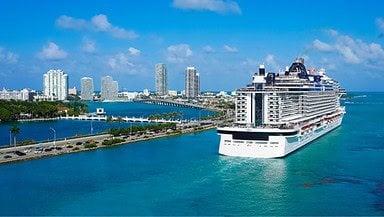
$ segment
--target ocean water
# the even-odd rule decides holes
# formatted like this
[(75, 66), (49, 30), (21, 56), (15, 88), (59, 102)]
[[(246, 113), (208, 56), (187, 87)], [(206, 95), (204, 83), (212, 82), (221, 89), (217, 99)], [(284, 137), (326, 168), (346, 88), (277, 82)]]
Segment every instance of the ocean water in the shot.
[(217, 154), (219, 138), (214, 130), (142, 142), (106, 149), (60, 156), (0, 166), (0, 215), (307, 215), (384, 215), (384, 93), (358, 93), (365, 96), (344, 101), (347, 111), (342, 126), (283, 159), (260, 159), (240, 158), (221, 156)]
[[(53, 128), (56, 132), (56, 138), (65, 138), (77, 135), (91, 134), (91, 125), (93, 128), (93, 132), (96, 133), (102, 132), (114, 127), (129, 127), (132, 123), (116, 123), (118, 122), (109, 123), (102, 121), (91, 121), (69, 120), (54, 120), (51, 121), (23, 122), (5, 123), (0, 124), (0, 146), (9, 145), (10, 141), (9, 131), (13, 124), (17, 124), (20, 129), (20, 134), (17, 135), (17, 141), (20, 141), (32, 139), (36, 141), (45, 141), (54, 139), (54, 132), (49, 128)], [(152, 114), (157, 113), (167, 113), (177, 111), (182, 112), (182, 119), (196, 119), (213, 114), (213, 112), (206, 110), (201, 110), (189, 108), (182, 108), (158, 105), (154, 105), (141, 103), (125, 102), (112, 102), (108, 103), (98, 102), (89, 102), (88, 105), (89, 112), (95, 112), (98, 107), (104, 108), (107, 115), (135, 117), (147, 117)], [(135, 123), (132, 125), (139, 125), (142, 123)]]

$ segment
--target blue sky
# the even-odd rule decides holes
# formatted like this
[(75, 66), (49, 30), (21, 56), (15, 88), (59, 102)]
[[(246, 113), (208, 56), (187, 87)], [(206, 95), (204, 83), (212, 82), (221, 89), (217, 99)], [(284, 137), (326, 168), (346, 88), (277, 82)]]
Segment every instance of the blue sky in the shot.
[(69, 74), (70, 86), (75, 86), (79, 89), (80, 78), (86, 76), (94, 77), (96, 89), (99, 89), (101, 76), (110, 75), (118, 81), (120, 90), (141, 90), (145, 88), (154, 89), (154, 65), (161, 62), (167, 64), (169, 89), (184, 90), (184, 71), (187, 66), (195, 66), (200, 73), (202, 90), (233, 90), (250, 82), (250, 77), (257, 69), (259, 64), (264, 63), (268, 71), (278, 71), (291, 63), (297, 56), (305, 57), (307, 67), (325, 68), (330, 76), (340, 81), (343, 86), (352, 91), (384, 91), (384, 1), (296, 1), (206, 0), (162, 0), (154, 1), (132, 0), (53, 1), (47, 0), (2, 0), (0, 10), (0, 88), (19, 89), (26, 87), (42, 90), (42, 75), (50, 69), (61, 68)]

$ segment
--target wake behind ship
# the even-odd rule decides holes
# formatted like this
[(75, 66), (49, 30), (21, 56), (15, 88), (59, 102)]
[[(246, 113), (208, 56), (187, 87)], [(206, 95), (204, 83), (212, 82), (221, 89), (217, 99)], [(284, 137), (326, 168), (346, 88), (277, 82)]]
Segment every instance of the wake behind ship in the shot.
[(260, 65), (259, 73), (254, 75), (252, 79), (252, 83), (243, 88), (237, 90), (235, 126), (218, 128), (217, 133), (221, 136), (220, 140), (219, 153), (223, 155), (244, 157), (265, 158), (272, 158), (283, 157), (321, 136), (340, 126), (346, 109), (340, 105), (340, 97), (345, 92), (341, 90), (338, 82), (327, 76), (324, 69), (317, 71), (313, 69), (308, 70), (304, 67), (304, 58), (297, 58), (294, 63), (281, 74), (269, 73), (266, 74), (264, 65)]

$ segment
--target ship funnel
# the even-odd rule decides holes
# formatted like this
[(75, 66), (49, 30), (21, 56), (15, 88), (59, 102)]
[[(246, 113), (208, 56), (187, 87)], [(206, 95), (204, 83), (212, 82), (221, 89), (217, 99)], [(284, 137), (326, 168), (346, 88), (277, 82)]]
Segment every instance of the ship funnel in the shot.
[(285, 75), (288, 76), (289, 74), (289, 67), (287, 65), (285, 68)]
[(265, 74), (265, 67), (262, 63), (259, 67), (259, 74), (260, 76), (264, 76)]

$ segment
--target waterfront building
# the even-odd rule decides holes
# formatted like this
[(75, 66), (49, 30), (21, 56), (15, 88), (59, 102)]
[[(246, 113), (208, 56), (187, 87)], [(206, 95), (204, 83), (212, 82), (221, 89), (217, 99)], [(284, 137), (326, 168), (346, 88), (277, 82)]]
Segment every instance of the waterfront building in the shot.
[(138, 97), (139, 93), (137, 92), (129, 92), (126, 91), (118, 93), (119, 100), (120, 99), (133, 100)]
[(167, 94), (167, 69), (165, 64), (161, 63), (155, 65), (155, 82), (156, 94), (160, 96), (168, 95)]
[(72, 88), (68, 89), (68, 94), (71, 95), (77, 95), (77, 90), (75, 86)]
[(17, 90), (6, 90), (5, 88), (2, 90), (0, 90), (0, 100), (14, 100), (29, 101), (33, 100), (33, 96), (36, 95), (36, 91), (28, 89), (24, 89), (19, 91)]
[(118, 82), (113, 80), (114, 79), (110, 76), (106, 76), (101, 78), (101, 100), (116, 100), (118, 96)]
[(195, 67), (188, 67), (186, 68), (185, 83), (185, 96), (188, 98), (196, 98), (200, 93), (200, 76)]
[(81, 79), (81, 99), (84, 100), (91, 101), (93, 100), (94, 88), (93, 79), (89, 77), (84, 77), (82, 78)]
[(59, 69), (60, 70), (50, 70), (45, 74), (43, 75), (44, 81), (44, 95), (48, 97), (52, 100), (64, 100), (67, 98), (68, 92), (68, 76), (64, 71)]
[(168, 90), (168, 95), (171, 96), (176, 97), (177, 95), (178, 94), (176, 90)]
[(150, 91), (148, 89), (144, 89), (143, 91), (143, 95), (146, 96), (150, 96)]

